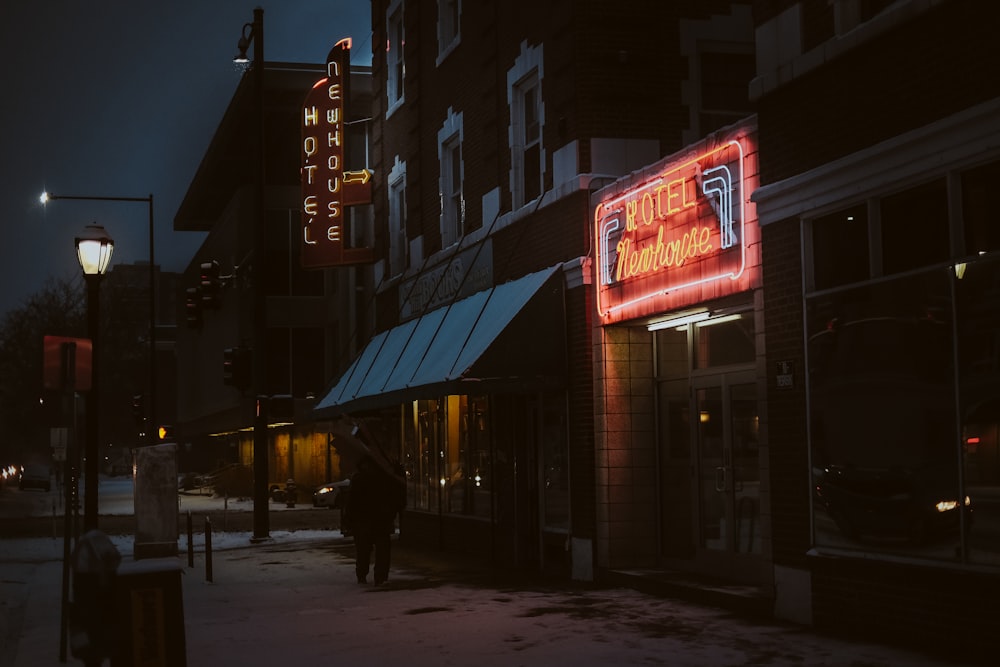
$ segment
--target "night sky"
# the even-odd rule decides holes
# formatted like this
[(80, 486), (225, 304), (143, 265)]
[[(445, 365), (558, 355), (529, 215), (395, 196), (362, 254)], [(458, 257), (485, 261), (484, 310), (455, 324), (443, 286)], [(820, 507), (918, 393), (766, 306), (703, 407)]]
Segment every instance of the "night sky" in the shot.
[(0, 315), (18, 306), (42, 287), (48, 277), (71, 278), (80, 272), (73, 245), (74, 237), (90, 222), (102, 223), (115, 240), (114, 264), (148, 260), (148, 203), (56, 201), (42, 207), (38, 196), (46, 190), (62, 196), (154, 197), (156, 262), (166, 271), (183, 271), (204, 235), (172, 231), (174, 216), (241, 77), (232, 60), (244, 24), (252, 21), (254, 7), (263, 6), (265, 61), (321, 63), (335, 42), (351, 36), (353, 64), (371, 64), (370, 3), (366, 0), (281, 0), (270, 5), (250, 0), (3, 0), (0, 4), (0, 205), (3, 259), (0, 263)]

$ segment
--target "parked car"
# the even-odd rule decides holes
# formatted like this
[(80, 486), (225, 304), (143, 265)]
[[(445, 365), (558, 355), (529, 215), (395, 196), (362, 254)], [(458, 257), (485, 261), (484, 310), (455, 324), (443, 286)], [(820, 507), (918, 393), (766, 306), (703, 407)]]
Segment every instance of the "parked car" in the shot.
[(966, 495), (960, 501), (957, 480), (949, 478), (947, 469), (927, 468), (919, 470), (898, 469), (859, 469), (837, 466), (827, 466), (821, 470), (814, 487), (817, 501), (828, 511), (842, 533), (853, 540), (896, 538), (902, 538), (918, 544), (955, 534), (959, 530), (960, 513), (964, 512), (966, 525), (972, 525), (974, 513), (970, 497)]
[(345, 479), (335, 482), (329, 482), (319, 487), (313, 494), (313, 505), (316, 507), (326, 507), (338, 509), (343, 509), (346, 505), (347, 494), (349, 493), (350, 479)]
[(28, 464), (22, 468), (19, 480), (19, 488), (23, 490), (33, 488), (41, 489), (47, 492), (51, 490), (51, 476), (49, 467), (44, 465), (32, 464)]

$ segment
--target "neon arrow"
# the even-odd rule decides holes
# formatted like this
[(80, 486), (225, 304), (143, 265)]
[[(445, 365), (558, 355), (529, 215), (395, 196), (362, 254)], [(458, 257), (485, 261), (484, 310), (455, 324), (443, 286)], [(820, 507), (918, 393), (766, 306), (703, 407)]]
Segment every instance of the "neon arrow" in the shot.
[(343, 183), (360, 183), (363, 185), (369, 181), (372, 175), (372, 171), (365, 169), (358, 171), (347, 171), (343, 172)]

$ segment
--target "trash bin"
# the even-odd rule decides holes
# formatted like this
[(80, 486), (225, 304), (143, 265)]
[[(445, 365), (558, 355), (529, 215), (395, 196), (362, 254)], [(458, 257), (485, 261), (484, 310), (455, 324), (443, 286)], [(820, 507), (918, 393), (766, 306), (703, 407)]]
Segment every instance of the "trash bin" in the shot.
[(118, 620), (114, 602), (117, 571), (121, 561), (121, 555), (109, 538), (99, 530), (90, 530), (80, 537), (72, 555), (72, 583), (73, 597), (70, 609), (70, 647), (73, 657), (82, 661), (89, 667), (101, 665), (113, 652)]
[(119, 568), (115, 588), (115, 605), (119, 612), (118, 634), (111, 661), (112, 667), (186, 667), (186, 650), (181, 579), (182, 566), (178, 558), (155, 558), (127, 562)]

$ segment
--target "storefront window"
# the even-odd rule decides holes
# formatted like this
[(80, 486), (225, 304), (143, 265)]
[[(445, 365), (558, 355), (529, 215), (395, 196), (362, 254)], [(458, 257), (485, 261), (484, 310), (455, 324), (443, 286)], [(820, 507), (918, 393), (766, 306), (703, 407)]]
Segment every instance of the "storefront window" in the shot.
[(997, 224), (996, 203), (996, 188), (1000, 180), (1000, 161), (966, 171), (961, 177), (963, 218), (964, 222), (964, 250), (959, 254), (966, 255), (973, 255), (984, 252), (1000, 251), (1000, 224)]
[(486, 396), (449, 395), (438, 400), (419, 400), (403, 406), (404, 466), (406, 470), (409, 508), (419, 510), (477, 516), (488, 518), (491, 512), (491, 433), (489, 421), (489, 402)]
[(961, 497), (952, 367), (952, 313), (948, 303), (948, 275), (940, 269), (932, 273), (856, 288), (808, 303), (812, 459), (816, 538), (817, 544), (915, 553), (934, 558), (954, 558), (959, 544), (961, 512), (954, 503)]
[(812, 266), (814, 287), (818, 290), (822, 290), (866, 280), (870, 277), (870, 264), (867, 205), (863, 203), (819, 218), (813, 221), (810, 227), (813, 247), (822, 252), (814, 252), (814, 261)]
[(880, 201), (881, 236), (882, 240), (883, 274), (888, 275), (947, 261), (950, 251), (948, 204), (947, 188), (944, 178), (885, 198)]
[[(815, 544), (822, 546), (967, 563), (1000, 565), (1000, 433), (1000, 254), (991, 194), (1000, 176), (1000, 165), (994, 163), (874, 201), (879, 210), (880, 254), (872, 263), (884, 278), (837, 290), (821, 282), (819, 267), (832, 258), (822, 232), (811, 226), (814, 293), (806, 298), (812, 476)], [(961, 203), (961, 217), (949, 218), (949, 201)], [(823, 227), (829, 217), (811, 223)]]
[(447, 450), (446, 465), (448, 474), (442, 485), (445, 495), (445, 511), (450, 513), (490, 517), (490, 492), (491, 486), (490, 465), (490, 438), (488, 401), (486, 397), (463, 396), (448, 396), (449, 440)]
[(994, 499), (1000, 496), (1000, 317), (1000, 259), (986, 256), (965, 266), (961, 279), (950, 267), (810, 300), (808, 304), (811, 430), (816, 541), (819, 545), (914, 555), (928, 558), (1000, 565), (1000, 509)]
[(962, 278), (955, 281), (958, 342), (959, 402), (962, 425), (963, 478), (972, 513), (967, 524), (967, 547), (971, 562), (1000, 565), (1000, 445), (997, 440), (1000, 435), (1000, 258), (994, 256), (967, 265)]

